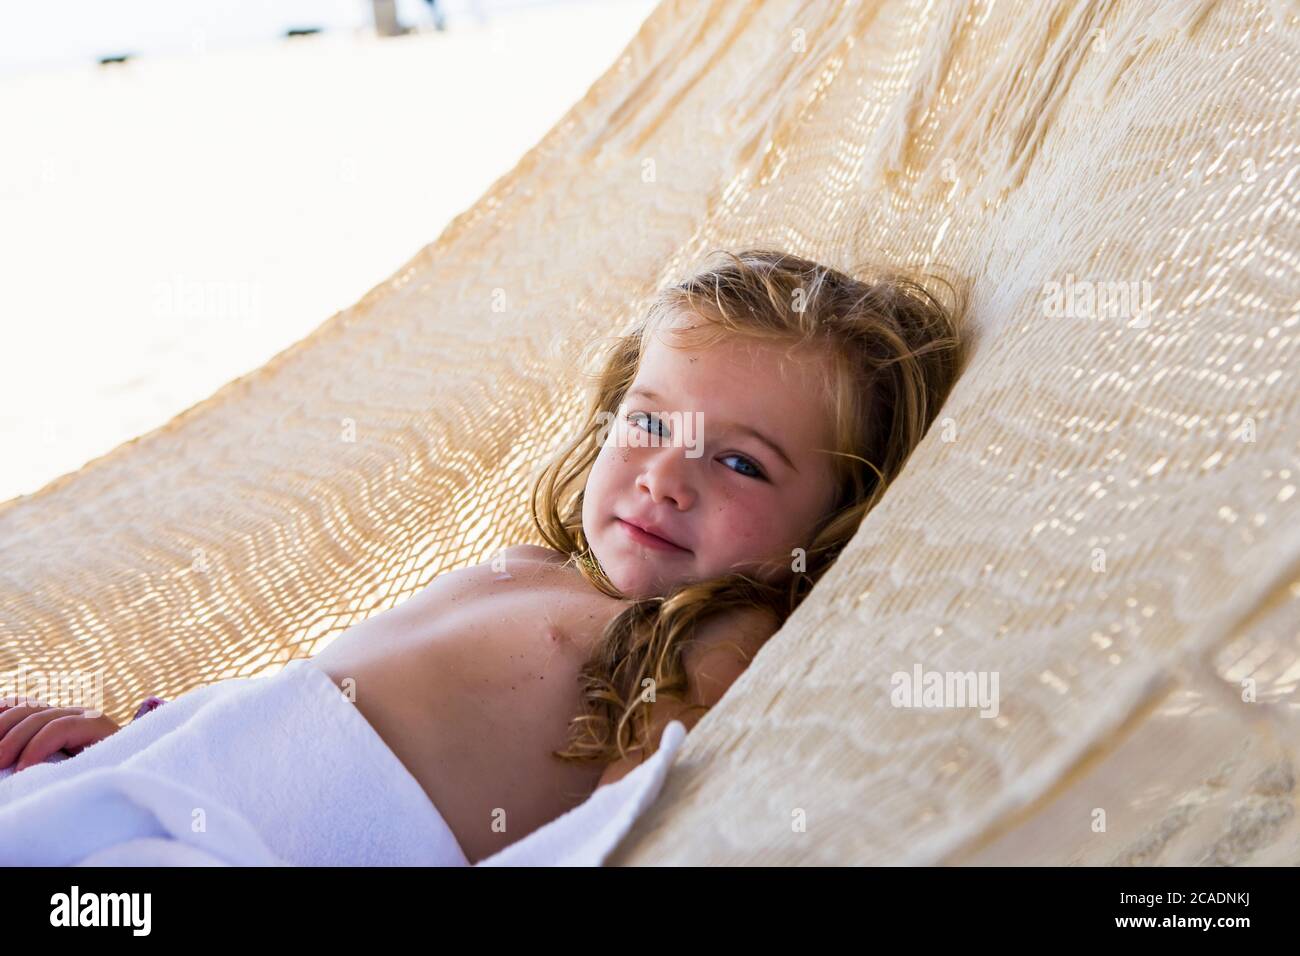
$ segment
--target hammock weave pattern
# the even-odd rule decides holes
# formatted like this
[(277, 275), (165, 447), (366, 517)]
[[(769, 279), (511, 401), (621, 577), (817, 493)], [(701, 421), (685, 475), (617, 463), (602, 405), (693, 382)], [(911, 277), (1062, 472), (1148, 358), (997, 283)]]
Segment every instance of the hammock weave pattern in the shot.
[[(689, 737), (659, 799), (613, 854), (614, 864), (1300, 864), (1295, 772), (1300, 672), (1300, 175), (1300, 13), (1283, 1), (777, 2), (666, 0), (584, 98), (482, 198), (389, 279), (288, 350), (157, 429), (0, 509), (0, 669), (102, 669), (108, 712), (121, 721), (140, 698), (276, 670), (452, 569), (487, 560), (502, 546), (533, 541), (526, 494), (539, 465), (582, 410), (574, 360), (586, 340), (629, 327), (660, 285), (690, 273), (712, 249), (772, 245), (843, 268), (867, 259), (942, 270), (967, 288), (971, 360), (935, 427), (829, 574)], [(925, 672), (997, 674), (999, 709), (895, 707), (893, 674)], [(1098, 305), (1117, 288), (1139, 290), (1140, 309), (1117, 317)], [(1052, 306), (1053, 282), (1079, 295)]]

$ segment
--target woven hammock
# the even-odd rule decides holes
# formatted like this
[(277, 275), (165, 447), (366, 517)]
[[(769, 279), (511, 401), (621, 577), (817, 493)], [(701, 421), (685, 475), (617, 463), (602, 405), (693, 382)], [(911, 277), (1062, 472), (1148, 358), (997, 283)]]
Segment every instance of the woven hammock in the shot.
[[(935, 426), (829, 574), (689, 737), (661, 795), (612, 856), (614, 864), (1247, 864), (1300, 863), (1295, 777), (1300, 670), (1300, 175), (1300, 13), (1284, 2), (777, 2), (666, 0), (587, 95), (482, 198), (389, 279), (304, 339), (159, 428), (0, 508), (0, 668), (102, 669), (108, 712), (120, 720), (147, 694), (170, 697), (214, 680), (271, 673), (452, 570), (537, 537), (528, 519), (529, 482), (583, 407), (575, 360), (586, 340), (631, 326), (660, 285), (689, 275), (713, 249), (772, 245), (843, 268), (868, 260), (931, 268), (967, 289), (971, 360)], [(892, 676), (925, 672), (997, 674), (999, 709), (895, 707)], [(1149, 290), (1137, 312), (1116, 316), (1083, 298), (1052, 307), (1053, 287)]]

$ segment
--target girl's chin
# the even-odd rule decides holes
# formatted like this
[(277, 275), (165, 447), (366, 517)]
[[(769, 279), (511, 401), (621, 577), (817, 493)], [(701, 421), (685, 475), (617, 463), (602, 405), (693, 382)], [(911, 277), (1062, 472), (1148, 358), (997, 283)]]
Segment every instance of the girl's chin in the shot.
[(636, 599), (641, 600), (666, 594), (680, 583), (672, 580), (667, 581), (663, 579), (647, 575), (644, 569), (617, 566), (613, 568), (606, 567), (606, 573), (612, 582), (623, 592)]

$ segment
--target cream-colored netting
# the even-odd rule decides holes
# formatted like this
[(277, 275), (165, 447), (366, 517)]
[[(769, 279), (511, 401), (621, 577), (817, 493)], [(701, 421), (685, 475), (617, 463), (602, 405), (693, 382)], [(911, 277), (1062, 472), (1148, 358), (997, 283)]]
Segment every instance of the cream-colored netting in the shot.
[[(628, 325), (658, 285), (692, 270), (710, 249), (774, 245), (842, 267), (867, 258), (940, 267), (968, 288), (972, 359), (939, 422), (834, 569), (688, 739), (662, 795), (613, 856), (616, 863), (1300, 863), (1294, 777), (1300, 649), (1300, 397), (1295, 366), (1300, 315), (1300, 16), (1292, 3), (1203, 2), (666, 2), (655, 11), (615, 65), (518, 166), (389, 280), (296, 345), (159, 429), (0, 509), (0, 667), (103, 668), (111, 713), (121, 718), (139, 697), (278, 668), (451, 568), (486, 559), (501, 545), (531, 540), (526, 494), (535, 466), (580, 409), (570, 360), (588, 337)], [(1000, 714), (892, 707), (890, 675), (919, 663), (928, 671), (998, 673)], [(1045, 282), (1085, 290), (1150, 285), (1134, 314), (1047, 313)]]

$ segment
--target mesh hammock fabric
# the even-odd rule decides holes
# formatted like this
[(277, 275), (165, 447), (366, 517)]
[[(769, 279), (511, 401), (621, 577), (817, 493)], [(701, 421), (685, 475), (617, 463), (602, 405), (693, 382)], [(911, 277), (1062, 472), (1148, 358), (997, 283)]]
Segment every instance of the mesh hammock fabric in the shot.
[[(574, 359), (585, 340), (630, 326), (659, 286), (690, 273), (711, 249), (771, 245), (842, 268), (867, 259), (944, 270), (966, 289), (971, 358), (939, 420), (828, 575), (688, 738), (661, 795), (611, 857), (612, 864), (1300, 863), (1295, 777), (1300, 670), (1300, 388), (1300, 12), (1285, 2), (767, 2), (666, 0), (584, 98), (483, 197), (390, 278), (304, 339), (159, 428), (0, 508), (0, 668), (102, 669), (110, 714), (121, 720), (140, 698), (276, 670), (452, 569), (487, 560), (499, 547), (538, 540), (528, 520), (528, 487), (544, 457), (582, 410)], [(891, 674), (926, 671), (999, 675), (999, 714), (893, 706)], [(1139, 313), (1117, 317), (1083, 305), (1052, 313), (1046, 287), (1150, 289)]]

